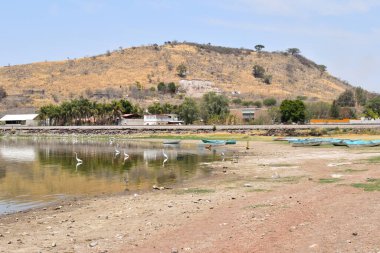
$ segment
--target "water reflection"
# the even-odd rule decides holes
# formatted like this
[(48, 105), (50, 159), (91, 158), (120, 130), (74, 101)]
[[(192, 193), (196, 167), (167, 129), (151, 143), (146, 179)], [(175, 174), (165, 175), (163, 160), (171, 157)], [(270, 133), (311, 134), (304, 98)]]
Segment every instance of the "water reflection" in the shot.
[(208, 175), (207, 168), (200, 166), (199, 163), (212, 161), (215, 157), (210, 151), (190, 145), (173, 145), (163, 147), (162, 143), (156, 143), (137, 141), (125, 141), (115, 140), (103, 142), (78, 138), (72, 139), (63, 139), (49, 140), (36, 138), (34, 139), (0, 139), (0, 213), (24, 209), (25, 206), (39, 204), (54, 199), (59, 196), (121, 192), (127, 188), (130, 191), (149, 189), (155, 184), (163, 185), (177, 183), (193, 177), (203, 177)]

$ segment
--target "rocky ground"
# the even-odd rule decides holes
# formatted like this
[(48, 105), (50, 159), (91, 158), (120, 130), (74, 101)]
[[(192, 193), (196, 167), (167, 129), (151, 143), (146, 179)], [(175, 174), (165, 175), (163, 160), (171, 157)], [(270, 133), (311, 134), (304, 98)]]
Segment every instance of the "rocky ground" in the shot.
[[(0, 217), (0, 252), (169, 252), (362, 252), (380, 252), (380, 191), (380, 183), (375, 179), (380, 178), (379, 164), (380, 148), (354, 149), (338, 147), (320, 147), (294, 148), (287, 144), (275, 142), (251, 142), (251, 149), (246, 152), (244, 143), (236, 145), (226, 156), (225, 160), (208, 165), (212, 167), (213, 175), (201, 181), (190, 181), (180, 187), (175, 186), (171, 189), (155, 190), (145, 193), (126, 192), (119, 195), (93, 197), (84, 199), (70, 200), (48, 207)], [(238, 161), (231, 162), (233, 151), (240, 153)]]

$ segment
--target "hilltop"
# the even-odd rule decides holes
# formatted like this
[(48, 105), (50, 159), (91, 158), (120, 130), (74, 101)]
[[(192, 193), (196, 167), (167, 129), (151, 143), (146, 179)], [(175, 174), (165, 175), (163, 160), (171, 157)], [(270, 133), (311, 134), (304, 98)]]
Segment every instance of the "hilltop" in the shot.
[[(185, 96), (196, 96), (211, 90), (225, 93), (229, 96), (240, 97), (246, 99), (261, 99), (267, 97), (275, 97), (279, 99), (292, 98), (303, 96), (312, 101), (331, 101), (350, 86), (345, 82), (338, 79), (329, 74), (324, 68), (299, 54), (291, 54), (283, 52), (259, 52), (248, 49), (239, 49), (192, 43), (178, 43), (168, 42), (163, 45), (142, 46), (116, 50), (102, 55), (54, 62), (42, 62), (23, 65), (0, 67), (0, 86), (4, 87), (9, 97), (2, 102), (9, 108), (17, 106), (33, 106), (37, 107), (50, 103), (58, 103), (68, 99), (81, 96), (98, 99), (105, 99), (127, 97), (131, 100), (136, 100), (143, 104), (147, 101), (157, 99), (157, 94), (154, 90), (159, 82), (173, 82), (182, 86), (181, 90), (184, 95), (173, 97), (179, 100)], [(255, 78), (252, 74), (252, 69), (254, 65), (262, 66), (266, 74), (271, 76), (270, 84), (266, 84), (261, 78)], [(182, 64), (187, 69), (185, 77), (178, 76), (177, 67)], [(172, 99), (169, 95), (166, 99)]]

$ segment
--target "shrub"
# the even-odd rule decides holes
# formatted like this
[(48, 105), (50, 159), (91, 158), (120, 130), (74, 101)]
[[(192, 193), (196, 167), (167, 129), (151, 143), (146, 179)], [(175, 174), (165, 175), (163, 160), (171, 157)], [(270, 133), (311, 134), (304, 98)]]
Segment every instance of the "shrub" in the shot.
[(272, 82), (272, 75), (265, 75), (263, 78), (264, 83), (269, 84), (273, 83)]
[(177, 71), (177, 75), (181, 77), (185, 77), (187, 74), (187, 67), (182, 63), (183, 64), (178, 65), (176, 69)]
[(258, 65), (254, 65), (253, 67), (252, 74), (255, 78), (263, 78), (265, 74), (265, 70), (262, 66)]
[(275, 98), (266, 98), (268, 99), (264, 99), (263, 104), (267, 107), (274, 106), (278, 103), (277, 102)]

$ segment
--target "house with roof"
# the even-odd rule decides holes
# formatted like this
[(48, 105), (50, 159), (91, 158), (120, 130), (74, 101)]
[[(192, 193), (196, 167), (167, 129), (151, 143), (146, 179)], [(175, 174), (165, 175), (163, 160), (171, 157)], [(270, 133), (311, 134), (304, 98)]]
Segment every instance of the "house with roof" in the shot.
[(4, 125), (6, 126), (37, 126), (39, 122), (38, 118), (38, 114), (7, 114), (0, 119), (0, 123), (6, 124)]

